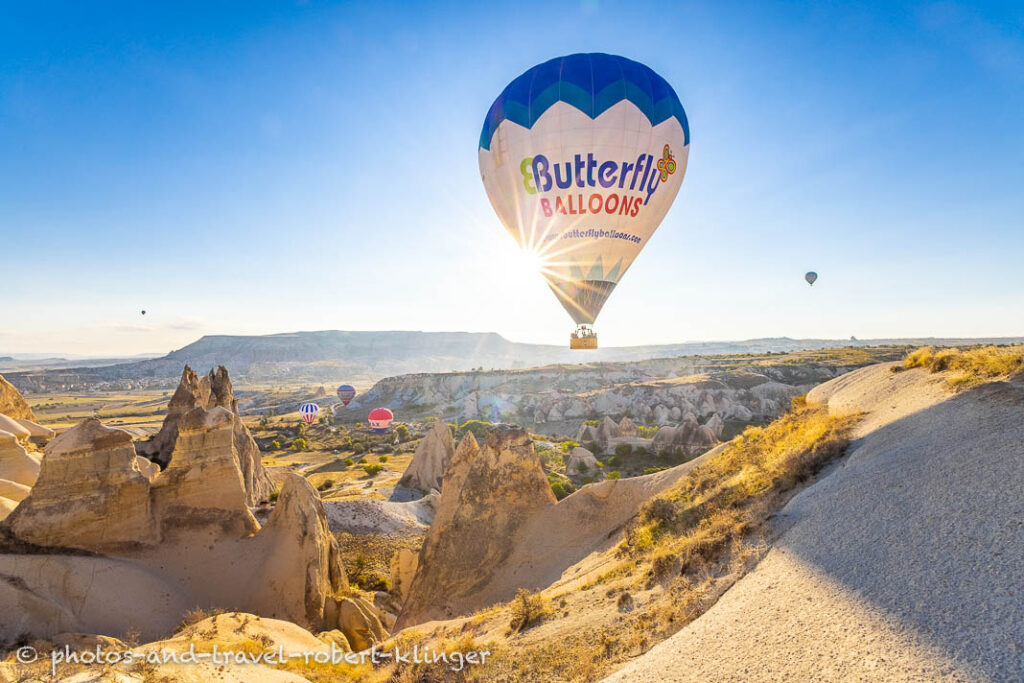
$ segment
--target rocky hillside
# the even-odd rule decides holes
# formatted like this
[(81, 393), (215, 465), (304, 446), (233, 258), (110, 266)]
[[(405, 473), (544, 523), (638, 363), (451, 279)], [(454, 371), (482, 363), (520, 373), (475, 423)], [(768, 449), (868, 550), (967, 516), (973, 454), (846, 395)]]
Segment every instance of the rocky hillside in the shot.
[(879, 348), (869, 352), (839, 350), (829, 353), (746, 356), (686, 357), (619, 363), (591, 363), (575, 365), (554, 365), (515, 371), (485, 371), (405, 375), (383, 379), (337, 415), (342, 419), (361, 419), (368, 409), (385, 405), (404, 418), (430, 415), (526, 424), (540, 431), (574, 434), (581, 420), (628, 416), (641, 425), (663, 425), (679, 423), (691, 415), (704, 423), (715, 416), (733, 429), (751, 422), (762, 422), (778, 416), (789, 405), (791, 398), (849, 370), (877, 360), (903, 356), (900, 348)]

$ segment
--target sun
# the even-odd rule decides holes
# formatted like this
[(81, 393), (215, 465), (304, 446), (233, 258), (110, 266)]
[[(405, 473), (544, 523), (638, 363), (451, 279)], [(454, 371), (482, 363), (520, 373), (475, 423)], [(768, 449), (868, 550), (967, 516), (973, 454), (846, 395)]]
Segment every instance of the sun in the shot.
[(527, 248), (519, 249), (519, 258), (521, 268), (531, 273), (542, 273), (547, 269), (548, 265), (545, 255), (535, 249)]

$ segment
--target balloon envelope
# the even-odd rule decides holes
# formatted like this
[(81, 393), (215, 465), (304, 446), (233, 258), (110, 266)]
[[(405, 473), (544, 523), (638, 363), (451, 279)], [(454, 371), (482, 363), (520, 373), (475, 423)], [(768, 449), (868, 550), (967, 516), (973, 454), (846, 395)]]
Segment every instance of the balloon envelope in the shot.
[(368, 416), (368, 420), (371, 430), (377, 433), (382, 433), (386, 432), (393, 422), (394, 416), (392, 412), (385, 408), (377, 408), (370, 412)]
[(343, 384), (338, 387), (337, 391), (337, 395), (343, 406), (347, 406), (356, 395), (356, 391), (354, 387), (347, 384)]
[(511, 82), (492, 104), (484, 123), (477, 154), (485, 190), (501, 221), (522, 247), (542, 263), (542, 275), (576, 324), (593, 324), (609, 296), (665, 216), (682, 183), (689, 152), (689, 126), (683, 107), (669, 83), (645, 65), (622, 57), (599, 53), (569, 55), (537, 65)]
[(818, 278), (817, 272), (812, 271), (805, 273), (805, 280), (809, 283), (807, 284), (813, 285)]
[(299, 407), (300, 414), (304, 422), (308, 425), (313, 424), (316, 420), (320, 409), (317, 403), (304, 403)]

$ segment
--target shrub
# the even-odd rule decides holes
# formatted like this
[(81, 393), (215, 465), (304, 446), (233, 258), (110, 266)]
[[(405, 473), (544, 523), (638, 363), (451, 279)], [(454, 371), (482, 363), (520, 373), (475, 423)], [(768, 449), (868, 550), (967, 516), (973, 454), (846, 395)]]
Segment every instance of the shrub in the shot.
[(634, 450), (634, 454), (642, 457), (648, 455), (648, 450), (643, 446), (637, 446)]
[(646, 438), (653, 438), (658, 430), (658, 426), (637, 425), (637, 433), (639, 437)]
[(610, 466), (619, 466), (621, 461), (618, 456), (613, 455), (609, 457), (605, 460), (605, 463)]
[(399, 443), (405, 442), (409, 440), (410, 436), (410, 431), (408, 427), (404, 424), (400, 424), (395, 427), (394, 431)]
[(561, 444), (561, 449), (563, 453), (569, 453), (575, 448), (581, 445), (577, 442), (573, 441), (563, 441)]
[(350, 467), (354, 465), (354, 461), (350, 458), (346, 458), (343, 462), (345, 466)]
[(674, 502), (666, 498), (655, 498), (644, 505), (641, 509), (641, 516), (644, 521), (651, 522), (663, 523), (672, 521), (676, 516), (678, 511), (677, 506)]
[(674, 569), (677, 559), (672, 553), (663, 553), (657, 555), (652, 559), (651, 572), (656, 579), (660, 579), (668, 575)]
[(537, 621), (543, 616), (545, 609), (545, 604), (542, 596), (531, 592), (524, 588), (520, 588), (510, 605), (511, 619), (509, 627), (514, 631), (521, 631)]
[(332, 488), (334, 484), (333, 480), (327, 479), (322, 482), (317, 488), (320, 492), (326, 491)]
[(269, 494), (269, 501), (271, 502), (275, 502), (278, 500), (279, 496), (279, 491), (274, 491)]
[(380, 473), (384, 469), (383, 465), (377, 464), (364, 464), (362, 468), (369, 477), (373, 477)]
[(627, 443), (623, 443), (616, 446), (614, 451), (616, 456), (620, 458), (627, 457), (631, 454), (633, 449), (631, 445)]
[(606, 478), (612, 480), (617, 480), (621, 478), (621, 473), (618, 471), (611, 471), (606, 474)]
[(389, 457), (388, 455), (380, 455), (379, 458), (379, 462), (381, 463), (385, 463), (388, 461)]
[(270, 445), (273, 450), (281, 450), (282, 446), (280, 441), (276, 439), (272, 441)]
[(485, 437), (487, 432), (492, 425), (491, 423), (477, 420), (467, 420), (458, 427), (456, 431), (456, 436), (460, 438), (470, 431), (478, 441), (482, 442)]
[(299, 451), (305, 450), (308, 446), (307, 442), (303, 437), (299, 437), (292, 441), (291, 446), (292, 450)]
[(557, 500), (561, 500), (568, 495), (563, 485), (560, 481), (549, 482), (551, 489)]

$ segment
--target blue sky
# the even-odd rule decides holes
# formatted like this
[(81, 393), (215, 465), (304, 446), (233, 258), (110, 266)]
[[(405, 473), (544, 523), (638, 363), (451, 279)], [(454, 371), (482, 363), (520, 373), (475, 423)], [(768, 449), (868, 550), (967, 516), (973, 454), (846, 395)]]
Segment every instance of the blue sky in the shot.
[[(804, 337), (976, 336), (1024, 334), (1024, 10), (1017, 3), (635, 3), (589, 0), (575, 3), (184, 3), (2, 3), (0, 27), (0, 351), (117, 354), (169, 351), (207, 333), (267, 333), (305, 329), (402, 329), (497, 331), (514, 340), (562, 344), (573, 325), (539, 275), (530, 271), (491, 210), (478, 175), (476, 145), (486, 109), (508, 81), (541, 60), (582, 50), (617, 53), (648, 64), (673, 84), (690, 116), (692, 143), (686, 180), (671, 212), (605, 307), (597, 326), (603, 345), (779, 336)], [(813, 289), (800, 279), (809, 268), (822, 275)]]

